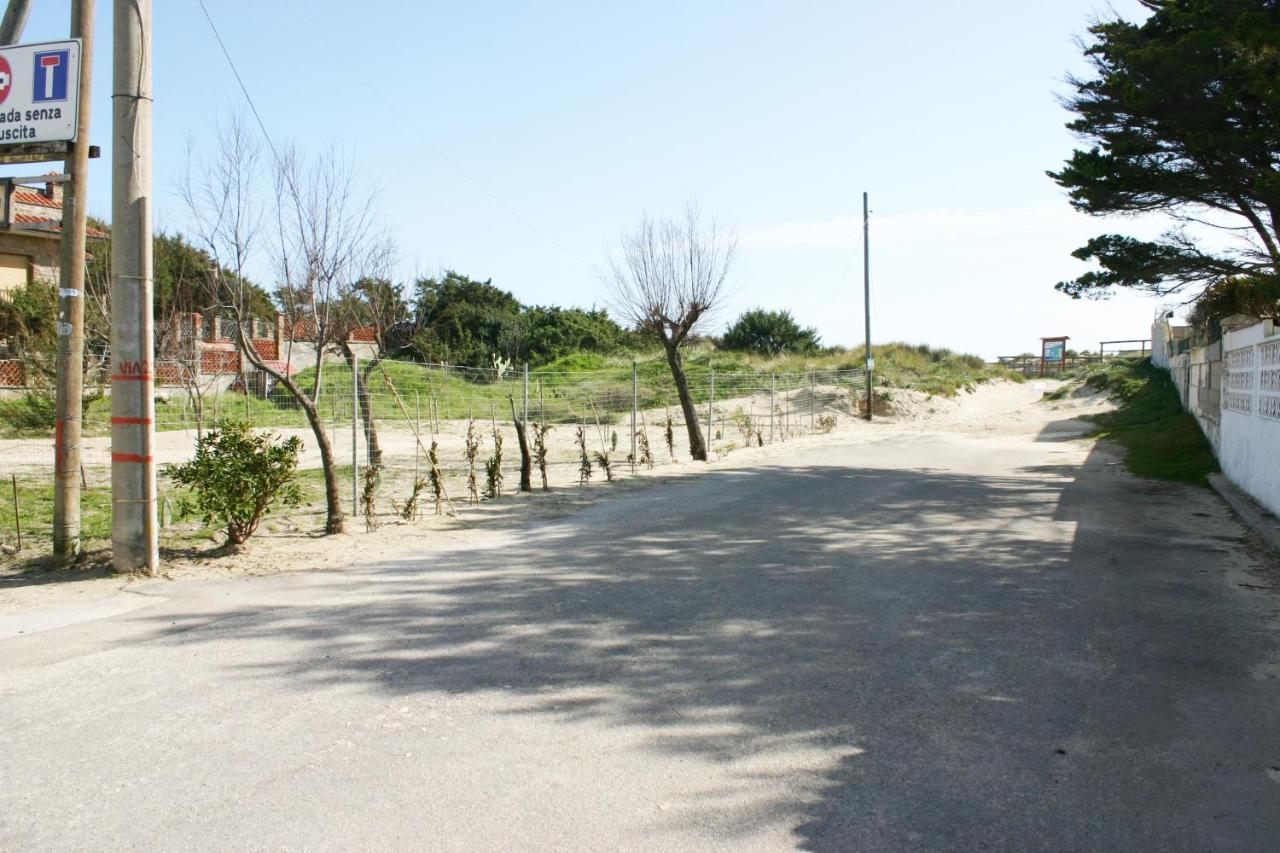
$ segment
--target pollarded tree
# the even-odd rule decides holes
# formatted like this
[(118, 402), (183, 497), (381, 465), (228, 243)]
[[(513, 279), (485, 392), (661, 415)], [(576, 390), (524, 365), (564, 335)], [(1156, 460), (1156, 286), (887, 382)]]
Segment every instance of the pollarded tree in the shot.
[[(368, 466), (381, 468), (382, 452), (377, 430), (372, 392), (370, 382), (375, 370), (379, 370), (382, 362), (391, 352), (390, 337), (394, 328), (406, 319), (408, 311), (403, 295), (403, 286), (390, 282), (389, 271), (394, 262), (394, 245), (387, 239), (382, 242), (384, 252), (372, 256), (370, 270), (382, 269), (382, 275), (368, 275), (357, 281), (351, 290), (341, 298), (334, 313), (336, 330), (333, 336), (336, 350), (344, 359), (357, 385), (356, 390), (366, 443)], [(370, 350), (370, 356), (361, 363), (357, 357), (356, 342), (351, 338), (358, 332), (365, 332), (363, 344)]]
[(663, 346), (685, 418), (692, 459), (705, 461), (708, 455), (684, 369), (681, 350), (690, 335), (722, 301), (738, 247), (733, 233), (724, 233), (712, 219), (704, 229), (697, 207), (688, 204), (683, 218), (657, 222), (646, 215), (635, 230), (621, 238), (621, 257), (613, 259), (604, 280), (621, 316), (633, 323), (636, 328), (656, 337)]
[[(333, 447), (319, 408), (326, 353), (332, 351), (347, 328), (340, 308), (354, 287), (382, 257), (383, 247), (373, 228), (373, 197), (364, 193), (352, 167), (331, 152), (309, 160), (293, 149), (273, 150), (268, 174), (276, 194), (265, 206), (258, 192), (264, 169), (262, 152), (238, 117), (220, 127), (214, 146), (200, 158), (198, 167), (191, 163), (182, 189), (193, 223), (193, 230), (213, 262), (207, 277), (208, 299), (222, 315), (232, 318), (233, 339), (242, 358), (255, 369), (270, 376), (304, 412), (320, 455), (325, 487), (327, 535), (344, 532), (345, 518)], [(245, 275), (251, 257), (256, 254), (264, 220), (274, 219), (275, 240), (269, 248), (280, 282), (277, 292), (289, 330), (279, 361), (265, 359), (247, 335), (256, 296)], [(300, 331), (309, 341), (314, 368), (306, 385), (290, 371), (293, 346)]]
[[(1118, 286), (1164, 295), (1192, 286), (1199, 290), (1230, 275), (1274, 279), (1280, 271), (1280, 4), (1272, 0), (1140, 0), (1153, 14), (1142, 24), (1114, 19), (1093, 24), (1084, 54), (1097, 73), (1091, 80), (1071, 79), (1074, 93), (1064, 102), (1078, 117), (1067, 126), (1093, 145), (1075, 152), (1063, 169), (1048, 174), (1069, 192), (1074, 208), (1095, 215), (1159, 212), (1173, 217), (1176, 227), (1154, 243), (1112, 233), (1096, 237), (1072, 254), (1101, 267), (1056, 287), (1072, 297), (1103, 296)], [(1199, 224), (1229, 235), (1213, 247), (1186, 229)]]
[(806, 328), (799, 325), (789, 311), (769, 311), (762, 309), (752, 309), (742, 314), (729, 328), (722, 337), (722, 345), (725, 349), (746, 351), (771, 356), (784, 353), (799, 354), (808, 354), (818, 351), (820, 344), (817, 329), (810, 327)]

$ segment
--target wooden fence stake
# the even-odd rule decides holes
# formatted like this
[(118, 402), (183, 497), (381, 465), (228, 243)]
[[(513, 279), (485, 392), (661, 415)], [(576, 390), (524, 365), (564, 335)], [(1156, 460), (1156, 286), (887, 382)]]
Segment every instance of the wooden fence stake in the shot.
[(18, 490), (16, 480), (16, 474), (12, 474), (12, 481), (13, 499), (16, 536), (16, 547), (18, 551), (22, 551), (22, 538), (19, 507)]

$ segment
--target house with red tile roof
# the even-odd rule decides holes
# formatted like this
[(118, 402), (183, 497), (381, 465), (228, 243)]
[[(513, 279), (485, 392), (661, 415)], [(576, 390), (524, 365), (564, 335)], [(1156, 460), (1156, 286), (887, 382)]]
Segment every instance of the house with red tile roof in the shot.
[[(0, 230), (0, 296), (34, 281), (57, 282), (60, 262), (63, 188), (61, 183), (50, 182), (41, 186), (16, 186), (10, 198), (11, 207), (9, 218), (11, 225), (10, 230)], [(90, 226), (86, 235), (91, 239), (104, 239), (109, 235)]]

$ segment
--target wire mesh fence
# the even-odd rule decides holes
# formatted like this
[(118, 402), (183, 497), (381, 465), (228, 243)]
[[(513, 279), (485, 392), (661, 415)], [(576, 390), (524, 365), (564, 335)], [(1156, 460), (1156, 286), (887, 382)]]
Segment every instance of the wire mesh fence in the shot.
[[(622, 473), (690, 458), (686, 419), (668, 366), (659, 360), (598, 370), (566, 372), (358, 360), (354, 367), (342, 361), (322, 365), (318, 382), (313, 367), (292, 377), (315, 403), (315, 410), (355, 509), (360, 508), (369, 464), (377, 462), (384, 511), (400, 511), (434, 467), (449, 498), (466, 501), (486, 479), (485, 464), (495, 462), (505, 492), (518, 483), (520, 460), (515, 421), (544, 425), (529, 428), (530, 445), (540, 433), (548, 487), (609, 479)], [(704, 362), (685, 365), (692, 407), (713, 458), (745, 446), (763, 446), (833, 429), (841, 418), (857, 417), (865, 403), (862, 370), (815, 370), (801, 373), (723, 372)], [(259, 373), (196, 373), (178, 364), (156, 364), (157, 384), (154, 455), (160, 467), (192, 457), (197, 437), (223, 417), (303, 439), (302, 469), (320, 468), (321, 457), (306, 411), (283, 384)], [(27, 477), (52, 475), (52, 427), (42, 430), (35, 411), (30, 425), (4, 423), (9, 436), (0, 438), (0, 474)], [(85, 406), (83, 457), (87, 481), (104, 481), (110, 465), (110, 398), (105, 385)], [(543, 486), (542, 472), (535, 467), (534, 488)], [(468, 433), (478, 446), (468, 460)], [(495, 450), (495, 433), (503, 444), (501, 454)]]

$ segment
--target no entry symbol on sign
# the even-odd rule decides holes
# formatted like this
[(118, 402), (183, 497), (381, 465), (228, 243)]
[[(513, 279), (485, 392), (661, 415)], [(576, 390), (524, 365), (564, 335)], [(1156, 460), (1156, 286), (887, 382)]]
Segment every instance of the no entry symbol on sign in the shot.
[(0, 57), (0, 103), (4, 102), (8, 96), (12, 88), (12, 74), (10, 64), (4, 57)]

